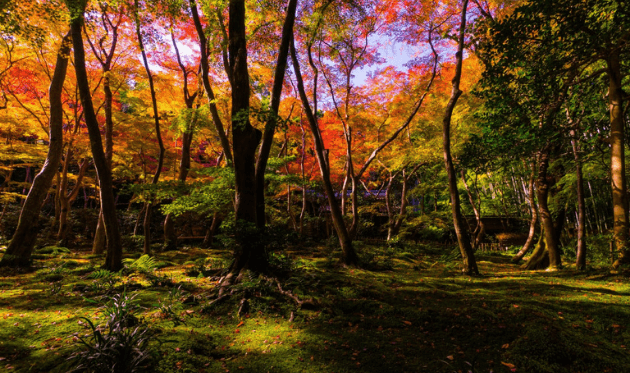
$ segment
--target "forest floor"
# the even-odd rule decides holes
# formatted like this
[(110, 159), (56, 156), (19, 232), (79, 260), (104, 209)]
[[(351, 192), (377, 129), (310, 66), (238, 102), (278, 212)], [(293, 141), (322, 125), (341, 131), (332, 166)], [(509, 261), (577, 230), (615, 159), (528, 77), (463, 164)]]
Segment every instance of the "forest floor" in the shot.
[[(160, 270), (145, 272), (132, 266), (121, 275), (111, 275), (96, 268), (103, 259), (83, 252), (37, 254), (32, 273), (17, 273), (4, 269), (0, 274), (0, 372), (67, 372), (76, 359), (68, 359), (73, 352), (84, 350), (79, 337), (90, 343), (94, 334), (87, 321), (104, 326), (110, 316), (105, 306), (118, 294), (123, 292), (141, 307), (135, 314), (140, 323), (128, 329), (145, 331), (150, 338), (137, 346), (148, 349), (154, 361), (149, 372), (565, 372), (630, 372), (630, 281), (627, 272), (612, 274), (606, 269), (592, 269), (581, 274), (569, 269), (556, 272), (524, 271), (509, 261), (509, 256), (495, 253), (477, 255), (482, 277), (461, 276), (455, 257), (425, 246), (410, 246), (394, 249), (363, 245), (360, 249), (365, 269), (349, 269), (338, 267), (331, 248), (316, 246), (283, 254), (273, 254), (271, 262), (277, 267), (284, 294), (272, 280), (248, 277), (224, 301), (211, 304), (207, 297), (214, 292), (218, 272), (229, 260), (228, 250), (203, 250), (192, 247), (156, 255)], [(300, 307), (287, 295), (289, 291), (301, 300), (312, 300)], [(247, 306), (238, 316), (243, 294), (248, 296)]]

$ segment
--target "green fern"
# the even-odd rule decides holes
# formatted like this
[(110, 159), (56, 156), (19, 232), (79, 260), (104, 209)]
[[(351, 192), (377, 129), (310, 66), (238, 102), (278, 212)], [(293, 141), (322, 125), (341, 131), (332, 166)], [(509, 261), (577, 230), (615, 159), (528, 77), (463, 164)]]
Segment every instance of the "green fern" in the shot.
[(148, 255), (144, 255), (136, 260), (130, 259), (124, 259), (123, 264), (130, 270), (145, 273), (151, 272), (155, 270), (158, 266), (158, 264), (153, 257)]
[(100, 269), (91, 273), (86, 277), (89, 279), (109, 279), (113, 277), (114, 277), (114, 273), (108, 270), (104, 269)]

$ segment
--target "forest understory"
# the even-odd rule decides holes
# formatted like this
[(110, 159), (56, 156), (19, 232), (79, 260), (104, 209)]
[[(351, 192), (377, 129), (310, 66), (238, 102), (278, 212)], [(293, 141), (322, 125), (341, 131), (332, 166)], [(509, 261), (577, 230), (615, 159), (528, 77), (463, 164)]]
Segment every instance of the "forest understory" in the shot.
[(611, 274), (609, 268), (594, 268), (577, 273), (569, 267), (555, 272), (522, 270), (510, 262), (511, 256), (500, 252), (477, 252), (482, 277), (461, 276), (459, 253), (424, 245), (405, 244), (391, 247), (357, 243), (362, 268), (340, 268), (334, 246), (306, 242), (269, 255), (273, 276), (258, 277), (252, 273), (228, 291), (231, 296), (217, 302), (216, 284), (233, 256), (230, 250), (202, 250), (192, 246), (147, 257), (139, 253), (126, 255), (124, 270), (117, 274), (97, 268), (103, 259), (84, 250), (49, 247), (36, 252), (32, 271), (25, 273), (3, 267), (0, 288), (0, 370), (10, 372), (66, 372), (77, 366), (89, 367), (99, 360), (111, 365), (118, 359), (128, 359), (121, 372), (520, 372), (625, 372), (630, 365), (628, 321), (630, 317), (630, 283), (627, 270)]

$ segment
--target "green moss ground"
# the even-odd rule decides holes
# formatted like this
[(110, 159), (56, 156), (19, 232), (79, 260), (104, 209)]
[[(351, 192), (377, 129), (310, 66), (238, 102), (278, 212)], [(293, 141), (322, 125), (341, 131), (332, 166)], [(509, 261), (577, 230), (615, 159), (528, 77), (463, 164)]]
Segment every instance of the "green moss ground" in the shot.
[[(302, 298), (316, 300), (316, 305), (298, 309), (294, 303), (261, 280), (249, 279), (241, 286), (250, 296), (248, 315), (238, 318), (239, 295), (210, 308), (206, 296), (212, 292), (215, 282), (207, 278), (186, 276), (192, 266), (184, 263), (196, 258), (226, 259), (229, 253), (194, 249), (157, 254), (157, 259), (167, 266), (157, 271), (166, 280), (153, 284), (142, 274), (132, 273), (109, 282), (87, 278), (102, 259), (79, 253), (35, 260), (36, 271), (22, 274), (4, 270), (0, 275), (0, 372), (65, 372), (69, 370), (68, 356), (79, 347), (76, 336), (90, 335), (82, 316), (102, 325), (106, 318), (101, 307), (106, 300), (101, 297), (126, 287), (143, 308), (138, 316), (156, 332), (151, 345), (156, 358), (155, 372), (547, 372), (630, 372), (630, 331), (630, 282), (627, 273), (611, 274), (603, 269), (577, 274), (571, 269), (554, 272), (525, 272), (509, 262), (509, 257), (498, 255), (478, 257), (482, 277), (471, 278), (458, 274), (457, 266), (434, 250), (412, 247), (395, 251), (364, 247), (372, 252), (369, 268), (390, 268), (385, 270), (346, 269), (331, 265), (330, 253), (320, 247), (291, 254), (293, 271), (283, 277), (283, 287)], [(185, 323), (179, 323), (160, 312), (159, 304), (168, 304)], [(196, 295), (200, 302), (184, 305), (180, 300)], [(169, 303), (168, 299), (174, 288), (181, 288), (177, 299)]]

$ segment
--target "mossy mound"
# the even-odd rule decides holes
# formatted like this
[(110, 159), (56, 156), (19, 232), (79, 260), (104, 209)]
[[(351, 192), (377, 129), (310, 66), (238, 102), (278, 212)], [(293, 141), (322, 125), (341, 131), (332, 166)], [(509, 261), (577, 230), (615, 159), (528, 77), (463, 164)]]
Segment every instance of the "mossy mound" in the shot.
[(71, 252), (68, 248), (64, 247), (56, 246), (47, 246), (42, 248), (35, 250), (35, 253), (31, 256), (35, 259), (42, 259), (58, 257), (67, 254), (71, 254)]

